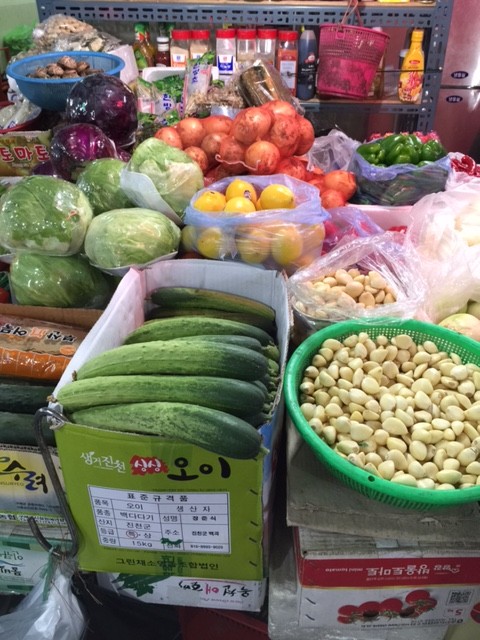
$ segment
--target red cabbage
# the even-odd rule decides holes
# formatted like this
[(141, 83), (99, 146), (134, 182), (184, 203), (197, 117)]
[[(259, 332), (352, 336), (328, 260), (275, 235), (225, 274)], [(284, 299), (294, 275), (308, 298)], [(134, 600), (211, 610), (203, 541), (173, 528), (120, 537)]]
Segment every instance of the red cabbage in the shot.
[(117, 147), (127, 147), (133, 145), (138, 122), (136, 100), (134, 93), (123, 81), (116, 77), (105, 74), (94, 74), (85, 78), (73, 86), (67, 99), (65, 113), (67, 122), (72, 123), (84, 122), (96, 125), (110, 138), (114, 141)]
[(51, 142), (50, 157), (55, 173), (66, 180), (75, 181), (79, 174), (90, 161), (101, 158), (118, 158), (115, 143), (96, 125), (79, 123), (65, 126), (55, 132)]

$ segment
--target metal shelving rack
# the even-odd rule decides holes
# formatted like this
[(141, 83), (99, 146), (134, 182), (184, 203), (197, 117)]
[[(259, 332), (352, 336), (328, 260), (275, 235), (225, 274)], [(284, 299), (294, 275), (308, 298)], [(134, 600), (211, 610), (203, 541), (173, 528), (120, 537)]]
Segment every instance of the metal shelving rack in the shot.
[[(314, 26), (326, 23), (338, 23), (343, 18), (348, 1), (314, 0), (309, 1), (281, 0), (275, 3), (267, 0), (240, 2), (220, 0), (192, 0), (188, 2), (144, 2), (140, 0), (119, 0), (105, 1), (93, 0), (36, 0), (40, 21), (54, 14), (67, 14), (87, 22), (111, 21), (146, 22), (167, 22), (218, 25), (223, 23), (282, 26)], [(421, 104), (412, 105), (403, 104), (394, 100), (322, 100), (314, 99), (303, 104), (307, 111), (316, 111), (324, 109), (349, 110), (353, 109), (370, 113), (388, 113), (402, 116), (404, 125), (426, 131), (432, 129), (441, 80), (441, 76), (454, 0), (414, 0), (409, 3), (386, 4), (365, 0), (360, 3), (360, 13), (365, 27), (401, 27), (408, 28), (417, 27), (427, 30), (426, 59), (427, 63)]]

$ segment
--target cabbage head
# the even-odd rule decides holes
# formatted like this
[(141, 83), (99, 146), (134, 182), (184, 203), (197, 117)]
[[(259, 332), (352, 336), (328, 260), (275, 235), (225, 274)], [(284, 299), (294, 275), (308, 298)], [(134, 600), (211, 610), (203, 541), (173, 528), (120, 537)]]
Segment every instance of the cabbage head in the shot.
[(101, 213), (115, 209), (133, 207), (134, 205), (128, 198), (122, 190), (120, 186), (120, 175), (127, 163), (115, 158), (101, 158), (88, 163), (86, 167), (79, 175), (77, 179), (76, 186), (81, 189), (88, 199), (93, 210), (93, 215), (97, 215)]
[(69, 256), (48, 256), (25, 252), (21, 252), (15, 256), (10, 266), (10, 285), (13, 296), (18, 304), (25, 305), (67, 308), (88, 308), (103, 309), (108, 302), (113, 292), (112, 279), (91, 265), (86, 257), (80, 254)]
[(94, 218), (87, 232), (85, 240), (85, 252), (91, 262), (95, 265), (102, 268), (110, 268), (125, 267), (133, 265), (143, 265), (151, 261), (178, 250), (180, 239), (180, 228), (165, 215), (157, 211), (140, 208), (114, 210), (100, 214)]
[(27, 251), (53, 256), (73, 255), (81, 250), (87, 229), (93, 217), (93, 212), (87, 197), (77, 186), (59, 178), (48, 176), (31, 176), (21, 180), (6, 191), (0, 199), (0, 237), (3, 245), (12, 252)]
[(139, 144), (133, 152), (128, 167), (132, 171), (144, 174), (150, 178), (159, 194), (175, 212), (178, 216), (183, 217), (186, 208), (194, 194), (204, 186), (203, 174), (198, 164), (194, 161), (183, 151), (173, 147), (156, 138), (151, 137)]

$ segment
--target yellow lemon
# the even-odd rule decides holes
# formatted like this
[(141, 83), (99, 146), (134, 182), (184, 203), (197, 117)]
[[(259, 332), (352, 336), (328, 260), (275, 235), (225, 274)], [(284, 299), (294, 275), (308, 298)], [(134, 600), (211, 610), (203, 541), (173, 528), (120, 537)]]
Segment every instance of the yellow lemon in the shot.
[(195, 226), (191, 225), (186, 225), (181, 231), (181, 246), (185, 251), (189, 251), (196, 250), (196, 241), (197, 231)]
[(243, 226), (237, 228), (236, 240), (235, 241), (238, 254), (241, 260), (249, 264), (259, 264), (265, 262), (269, 256), (270, 250), (270, 235), (258, 227), (252, 226)]
[(224, 208), (224, 212), (234, 214), (245, 214), (255, 212), (256, 210), (255, 204), (248, 198), (243, 196), (239, 196), (231, 199), (227, 201)]
[(205, 192), (196, 199), (194, 205), (197, 210), (204, 212), (220, 212), (224, 209), (226, 202), (225, 195), (217, 191), (211, 190)]
[(234, 179), (227, 188), (225, 194), (227, 202), (228, 201), (236, 197), (245, 197), (250, 199), (253, 203), (257, 203), (257, 195), (254, 186), (250, 183), (244, 180), (238, 179)]
[(206, 258), (215, 259), (223, 259), (226, 254), (226, 243), (222, 231), (219, 227), (208, 227), (199, 233), (196, 242), (196, 248), (198, 252)]
[(282, 266), (286, 266), (299, 259), (303, 252), (303, 244), (301, 232), (295, 224), (283, 224), (271, 229), (271, 252), (272, 256), (277, 263)]
[(271, 184), (263, 189), (260, 196), (261, 209), (293, 209), (295, 206), (295, 196), (291, 189), (290, 189), (284, 185), (278, 184)]

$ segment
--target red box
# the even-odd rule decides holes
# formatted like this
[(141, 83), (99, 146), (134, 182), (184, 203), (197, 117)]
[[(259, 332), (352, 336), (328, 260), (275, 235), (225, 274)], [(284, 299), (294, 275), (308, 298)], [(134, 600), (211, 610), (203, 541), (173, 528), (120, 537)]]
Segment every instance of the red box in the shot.
[(266, 622), (247, 614), (237, 612), (214, 609), (183, 607), (177, 607), (182, 635), (182, 640), (268, 640), (268, 627)]

